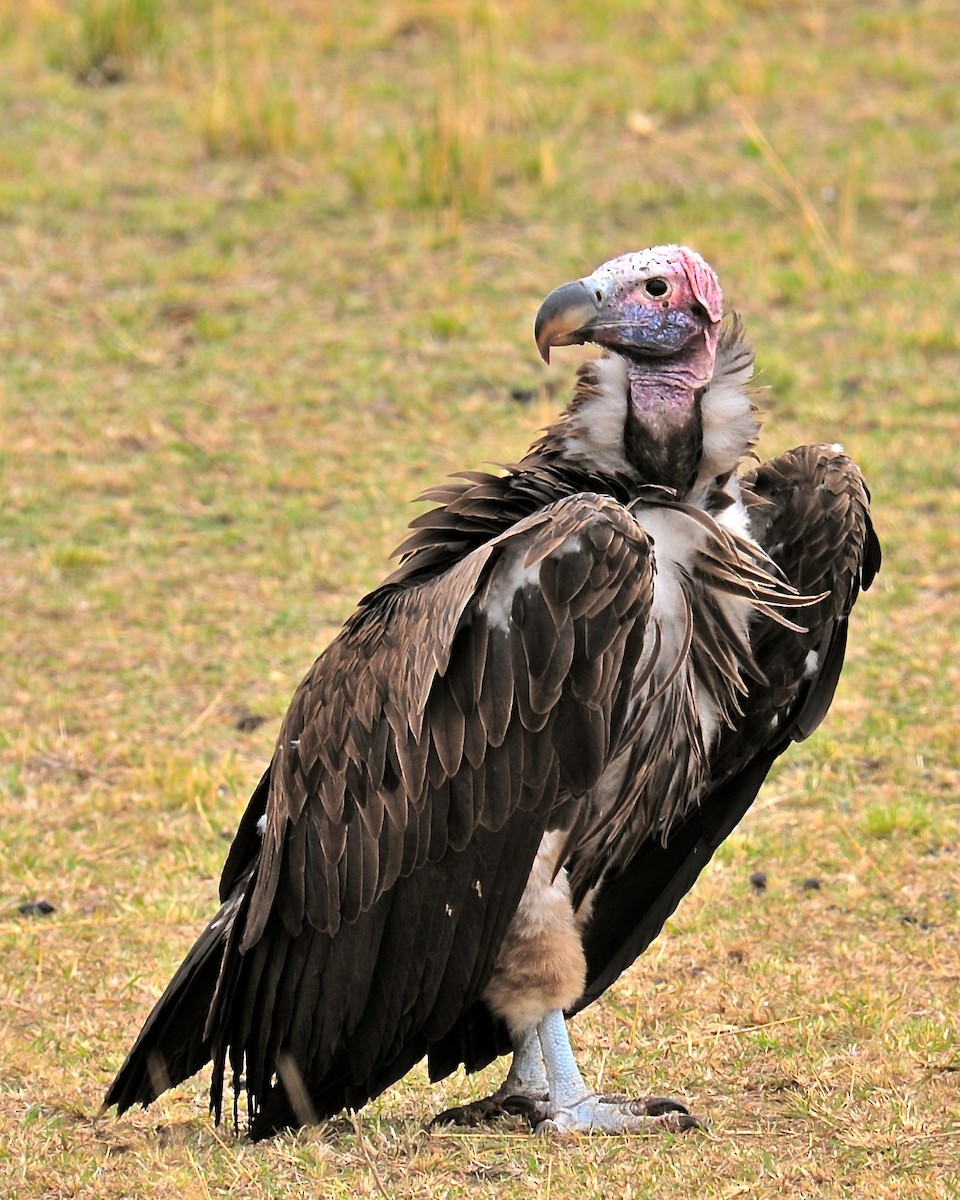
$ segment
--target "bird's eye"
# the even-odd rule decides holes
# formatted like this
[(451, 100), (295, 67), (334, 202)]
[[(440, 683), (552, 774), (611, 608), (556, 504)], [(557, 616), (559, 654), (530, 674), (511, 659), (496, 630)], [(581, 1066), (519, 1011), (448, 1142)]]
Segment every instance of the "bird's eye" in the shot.
[(651, 278), (645, 285), (645, 290), (648, 295), (655, 298), (660, 298), (666, 295), (669, 290), (669, 285), (666, 280), (659, 278)]

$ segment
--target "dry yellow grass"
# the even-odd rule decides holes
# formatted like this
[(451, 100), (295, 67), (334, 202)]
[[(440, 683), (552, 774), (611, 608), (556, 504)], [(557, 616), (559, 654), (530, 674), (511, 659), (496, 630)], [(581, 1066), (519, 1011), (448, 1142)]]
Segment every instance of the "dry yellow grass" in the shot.
[[(0, 16), (0, 95), (6, 116), (0, 154), (0, 766), (0, 1193), (14, 1197), (341, 1195), (572, 1195), (957, 1197), (960, 840), (958, 694), (960, 288), (956, 279), (960, 32), (948, 0), (913, 5), (689, 0), (671, 6), (407, 3), (153, 4), (162, 51), (134, 52), (117, 87), (79, 84), (70, 52), (80, 35), (79, 9), (61, 0), (34, 0)], [(612, 1090), (674, 1092), (713, 1121), (710, 1136), (550, 1144), (513, 1129), (473, 1135), (423, 1132), (429, 1113), (493, 1086), (495, 1075), (433, 1087), (418, 1073), (350, 1121), (253, 1146), (210, 1127), (201, 1077), (142, 1114), (95, 1120), (101, 1096), (146, 1011), (211, 909), (227, 838), (262, 767), (291, 689), (400, 540), (411, 496), (452, 470), (515, 457), (563, 400), (575, 355), (544, 370), (530, 341), (530, 319), (546, 289), (624, 249), (665, 240), (688, 240), (715, 262), (756, 343), (770, 413), (761, 450), (840, 437), (868, 472), (886, 555), (883, 576), (857, 612), (848, 671), (827, 727), (785, 764), (651, 952), (575, 1028), (585, 1068)], [(49, 917), (22, 918), (18, 905), (45, 898), (57, 909)], [(759, 897), (747, 881), (761, 867), (770, 883)]]

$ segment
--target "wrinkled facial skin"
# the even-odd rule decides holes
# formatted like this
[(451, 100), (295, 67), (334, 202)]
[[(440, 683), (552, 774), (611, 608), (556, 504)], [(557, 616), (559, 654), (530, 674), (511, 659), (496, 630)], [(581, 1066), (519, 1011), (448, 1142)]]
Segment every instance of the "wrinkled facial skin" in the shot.
[(643, 479), (682, 491), (695, 477), (703, 443), (698, 397), (713, 375), (724, 298), (714, 272), (699, 255), (683, 246), (662, 246), (625, 255), (602, 265), (591, 275), (558, 288), (547, 297), (538, 314), (535, 333), (541, 354), (548, 361), (551, 347), (590, 341), (625, 357), (628, 362), (629, 400), (624, 431), (624, 449)]
[(671, 355), (677, 353), (694, 337), (702, 333), (702, 327), (691, 315), (681, 309), (658, 307), (627, 297), (619, 304), (617, 322), (609, 327), (609, 334), (598, 321), (591, 339), (601, 346), (617, 350), (635, 349), (647, 355)]
[(710, 343), (709, 332), (719, 325), (724, 301), (715, 274), (700, 256), (685, 247), (665, 246), (628, 254), (604, 264), (591, 275), (558, 288), (547, 297), (538, 314), (535, 331), (539, 351), (548, 362), (550, 347), (590, 341), (614, 351), (659, 357), (679, 353), (692, 339), (705, 334)]

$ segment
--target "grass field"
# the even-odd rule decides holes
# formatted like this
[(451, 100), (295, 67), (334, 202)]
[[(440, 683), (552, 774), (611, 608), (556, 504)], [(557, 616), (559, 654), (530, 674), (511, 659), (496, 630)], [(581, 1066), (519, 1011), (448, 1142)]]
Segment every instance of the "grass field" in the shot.
[[(960, 664), (960, 87), (960, 32), (954, 0), (702, 0), (535, 3), (530, 0), (287, 0), (27, 0), (0, 13), (0, 1195), (13, 1197), (360, 1196), (730, 1196), (960, 1196)], [(382, 576), (420, 490), (456, 469), (515, 458), (566, 397), (579, 350), (540, 365), (530, 334), (535, 308), (548, 289), (627, 249), (673, 239), (695, 245), (717, 268), (758, 349), (768, 454), (805, 440), (842, 440), (869, 476), (885, 557), (883, 576), (856, 611), (848, 668), (827, 725), (777, 769), (750, 815), (647, 955), (574, 1028), (584, 1068), (608, 1090), (677, 1094), (713, 1122), (710, 1135), (552, 1143), (515, 1130), (426, 1134), (425, 1116), (496, 1086), (498, 1073), (431, 1086), (418, 1071), (361, 1115), (256, 1147), (210, 1126), (201, 1076), (141, 1114), (95, 1119), (102, 1095), (148, 1009), (214, 905), (217, 870), (296, 682), (362, 593)], [(28, 918), (18, 906), (43, 899), (56, 911)]]

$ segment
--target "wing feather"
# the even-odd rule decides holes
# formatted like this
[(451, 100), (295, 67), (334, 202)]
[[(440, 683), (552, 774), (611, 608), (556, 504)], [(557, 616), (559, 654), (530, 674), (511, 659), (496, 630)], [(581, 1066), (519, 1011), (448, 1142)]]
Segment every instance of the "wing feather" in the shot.
[(483, 664), (480, 690), (477, 702), (477, 711), (488, 745), (495, 748), (502, 744), (512, 717), (514, 704), (513, 673), (510, 646), (505, 638), (491, 635), (485, 626), (486, 655)]
[[(848, 619), (861, 588), (869, 587), (880, 567), (881, 552), (869, 512), (869, 494), (858, 468), (835, 446), (816, 445), (797, 448), (745, 474), (743, 484), (752, 530), (773, 572), (779, 573), (800, 598), (819, 597), (801, 611), (798, 624), (783, 621), (781, 612), (760, 610), (750, 627), (754, 664), (729, 726), (723, 729), (710, 757), (710, 782), (704, 795), (675, 822), (665, 845), (654, 830), (619, 869), (604, 876), (593, 895), (591, 914), (583, 930), (587, 959), (587, 984), (575, 1012), (597, 999), (650, 944), (720, 845), (747, 812), (773, 763), (792, 741), (808, 737), (829, 708), (842, 666)], [(477, 1003), (430, 1050), (430, 1078), (440, 1079), (462, 1062), (469, 1070), (479, 1069), (510, 1047), (505, 1030)], [(669, 748), (672, 732), (664, 724), (658, 746), (638, 768), (637, 783)], [(721, 672), (730, 668), (725, 647), (709, 641), (704, 648)], [(811, 651), (817, 654), (817, 669), (810, 671)], [(610, 564), (601, 561), (594, 572), (608, 569)], [(600, 622), (589, 633), (599, 638)]]
[[(591, 1002), (648, 946), (716, 850), (750, 806), (774, 761), (792, 742), (809, 736), (826, 714), (834, 695), (843, 661), (849, 615), (862, 587), (869, 587), (880, 567), (880, 549), (869, 511), (869, 494), (857, 466), (836, 446), (812, 445), (794, 449), (748, 472), (743, 480), (753, 534), (772, 564), (798, 595), (818, 598), (801, 611), (801, 627), (761, 610), (750, 631), (755, 671), (710, 759), (711, 784), (699, 804), (677, 822), (665, 846), (648, 839), (623, 868), (600, 885), (584, 935), (588, 962), (588, 983), (578, 1009)], [(725, 668), (724, 647), (709, 643), (705, 649)], [(817, 655), (817, 669), (811, 670), (811, 651)]]
[(650, 542), (634, 515), (612, 498), (585, 493), (563, 498), (471, 553), (443, 576), (374, 593), (305, 678), (282, 725), (271, 773), (259, 867), (230, 941), (208, 1025), (218, 1069), (245, 1073), (253, 1129), (264, 1131), (307, 1097), (315, 1113), (330, 1111), (393, 1080), (410, 1054), (426, 1052), (425, 1029), (439, 1037), (481, 993), (544, 831), (597, 782), (623, 735), (629, 678), (657, 641), (647, 630), (654, 582)]

